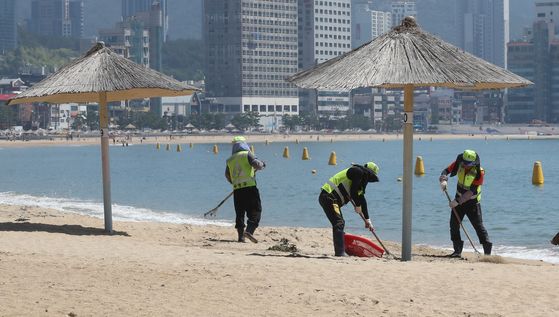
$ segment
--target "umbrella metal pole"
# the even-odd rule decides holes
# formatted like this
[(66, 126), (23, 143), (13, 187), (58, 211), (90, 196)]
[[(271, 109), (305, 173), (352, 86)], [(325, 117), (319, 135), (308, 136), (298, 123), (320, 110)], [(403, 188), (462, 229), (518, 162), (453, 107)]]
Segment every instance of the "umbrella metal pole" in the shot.
[(108, 124), (109, 120), (108, 113), (108, 109), (106, 92), (100, 93), (99, 114), (101, 137), (102, 172), (103, 184), (104, 219), (105, 227), (105, 231), (112, 234), (112, 211), (111, 200), (110, 177), (109, 150), (109, 133)]
[(414, 85), (406, 85), (404, 88), (404, 140), (403, 163), (403, 169), (404, 173), (403, 178), (403, 196), (402, 219), (402, 261), (411, 261), (412, 209), (412, 172), (413, 150), (413, 99)]

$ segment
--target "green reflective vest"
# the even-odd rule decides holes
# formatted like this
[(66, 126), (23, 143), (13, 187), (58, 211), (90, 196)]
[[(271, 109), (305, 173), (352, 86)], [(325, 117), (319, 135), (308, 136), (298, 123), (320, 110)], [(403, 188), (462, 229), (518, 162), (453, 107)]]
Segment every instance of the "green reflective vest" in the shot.
[[(460, 164), (459, 168), (456, 174), (458, 178), (457, 185), (457, 192), (458, 196), (460, 196), (467, 191), (470, 190), (471, 186), (477, 175), (477, 168), (470, 168), (467, 174), (466, 171), (462, 164)], [(477, 198), (477, 202), (481, 201), (481, 184), (477, 188), (477, 194), (475, 191), (471, 199)], [(484, 169), (480, 167), (480, 173), (483, 173)]]
[(227, 161), (227, 165), (228, 167), (233, 189), (238, 189), (247, 187), (256, 186), (255, 170), (249, 163), (248, 159), (248, 155), (249, 151), (241, 151), (232, 155)]
[[(351, 198), (350, 193), (352, 182), (347, 176), (347, 172), (350, 168), (346, 168), (336, 174), (327, 181), (322, 187), (327, 193), (332, 194), (332, 192), (336, 192), (337, 196), (341, 199), (340, 204), (343, 205), (349, 202)], [(361, 190), (357, 193), (360, 195), (364, 194), (363, 190)]]

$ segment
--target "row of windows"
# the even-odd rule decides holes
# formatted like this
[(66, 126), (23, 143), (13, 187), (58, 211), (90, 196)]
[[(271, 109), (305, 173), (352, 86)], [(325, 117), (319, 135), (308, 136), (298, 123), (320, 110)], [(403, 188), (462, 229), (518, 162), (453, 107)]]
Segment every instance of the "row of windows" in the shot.
[(274, 10), (281, 10), (283, 11), (296, 9), (296, 5), (287, 5), (290, 4), (296, 4), (297, 0), (287, 0), (281, 1), (284, 3), (282, 4), (277, 4), (278, 0), (272, 0), (270, 4), (264, 3), (244, 2), (242, 3), (242, 7), (249, 8), (256, 8)]
[(277, 105), (243, 105), (244, 112), (250, 112), (248, 111), (257, 112), (282, 112), (282, 108), (284, 112), (297, 112), (297, 110), (298, 106), (294, 105), (283, 105), (285, 106)]
[(343, 40), (347, 40), (347, 41), (351, 40), (350, 36), (348, 35), (342, 35), (317, 33), (315, 33), (315, 38), (329, 38)]
[(272, 59), (243, 59), (243, 63), (246, 64), (268, 65), (296, 65), (297, 63), (297, 59), (290, 60)]
[[(297, 53), (294, 51), (264, 51), (260, 50), (258, 51), (247, 50), (243, 50), (243, 55), (246, 56), (264, 56), (285, 57), (285, 58), (292, 57), (298, 57)], [(245, 61), (245, 59), (242, 60)]]
[(243, 84), (243, 88), (259, 87), (264, 88), (277, 88), (286, 89), (297, 90), (293, 88), (293, 85), (285, 82), (261, 82), (245, 81), (244, 79)]
[(242, 10), (242, 15), (244, 16), (257, 17), (280, 18), (293, 20), (297, 18), (297, 15), (295, 14), (282, 12), (262, 11)]
[(248, 47), (250, 44), (250, 49), (253, 50), (258, 48), (263, 49), (280, 49), (293, 50), (297, 50), (297, 45), (281, 44), (277, 44), (268, 42), (260, 43), (248, 42), (250, 43), (243, 43), (243, 47)]
[[(245, 40), (254, 41), (258, 40), (259, 41), (267, 41), (284, 42), (288, 42), (297, 41), (298, 38), (297, 35), (293, 36), (288, 36), (270, 35), (258, 33), (258, 34), (251, 33), (249, 34), (243, 34), (242, 38)], [(290, 32), (290, 33), (295, 34), (297, 33), (296, 29), (294, 32)]]
[[(293, 73), (293, 74), (297, 72), (297, 67), (273, 67), (253, 66), (244, 66), (243, 64), (242, 70), (245, 71), (252, 72), (256, 71), (265, 72), (288, 73)], [(290, 64), (292, 65), (296, 65), (296, 63), (294, 64)]]
[(320, 47), (333, 47), (346, 48), (350, 48), (350, 44), (339, 43), (333, 42), (335, 43), (329, 42), (330, 43), (324, 42), (317, 42), (316, 45)]
[(335, 31), (338, 32), (349, 32), (351, 31), (350, 28), (342, 27), (331, 26), (315, 25), (315, 30)]
[(297, 27), (297, 23), (293, 20), (273, 20), (267, 19), (263, 20), (261, 19), (257, 19), (243, 18), (242, 21), (243, 24), (249, 24), (247, 23), (254, 24), (263, 25), (267, 25), (284, 26)]
[(276, 96), (293, 97), (297, 97), (297, 91), (284, 90), (256, 89), (243, 89), (242, 92), (244, 96)]
[(315, 5), (327, 6), (332, 7), (337, 5), (339, 7), (345, 8), (349, 8), (351, 7), (349, 3), (339, 2), (333, 1), (335, 2), (329, 1), (315, 1)]
[(330, 51), (316, 50), (315, 53), (317, 55), (323, 55), (338, 56), (343, 54), (346, 52), (338, 51)]
[(333, 23), (346, 24), (350, 24), (350, 20), (348, 19), (335, 19), (329, 18), (315, 17), (315, 22), (320, 22)]
[(350, 11), (341, 11), (333, 10), (319, 9), (315, 9), (315, 14), (321, 14), (338, 15), (345, 15), (350, 16)]
[(251, 80), (255, 79), (264, 80), (278, 80), (283, 82), (285, 79), (285, 75), (281, 75), (267, 74), (269, 73), (263, 74), (251, 74), (243, 73), (242, 76), (243, 79)]

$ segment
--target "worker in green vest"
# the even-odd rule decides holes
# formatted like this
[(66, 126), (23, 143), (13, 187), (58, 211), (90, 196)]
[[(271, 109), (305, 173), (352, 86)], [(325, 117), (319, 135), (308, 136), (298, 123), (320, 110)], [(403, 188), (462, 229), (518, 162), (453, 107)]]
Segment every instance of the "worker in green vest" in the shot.
[[(234, 203), (236, 215), (235, 229), (237, 229), (239, 242), (245, 242), (245, 237), (254, 243), (258, 242), (254, 235), (254, 233), (260, 222), (262, 209), (260, 197), (255, 177), (255, 172), (262, 169), (266, 166), (264, 162), (259, 160), (250, 152), (250, 148), (243, 136), (235, 136), (232, 142), (232, 155), (227, 160), (226, 164), (225, 177), (232, 185), (234, 193)], [(247, 218), (246, 231), (245, 228), (245, 213)]]
[(379, 168), (374, 162), (369, 162), (363, 165), (359, 165), (355, 164), (339, 172), (332, 177), (323, 185), (319, 198), (319, 202), (329, 220), (332, 225), (333, 231), (333, 240), (335, 256), (345, 256), (344, 230), (345, 222), (340, 208), (349, 202), (353, 203), (355, 211), (363, 216), (365, 227), (369, 229), (374, 230), (373, 226), (368, 214), (367, 202), (364, 195), (366, 187), (369, 182), (379, 182), (378, 176)]
[(454, 252), (448, 256), (460, 258), (464, 243), (461, 238), (460, 231), (460, 224), (466, 214), (476, 232), (480, 242), (483, 246), (484, 254), (491, 255), (492, 246), (487, 231), (483, 225), (481, 205), (480, 204), (485, 171), (480, 165), (479, 155), (474, 150), (466, 150), (457, 156), (456, 160), (443, 170), (439, 179), (440, 184), (443, 191), (447, 188), (448, 175), (452, 176), (457, 176), (457, 188), (455, 198), (449, 203), (449, 207), (457, 212), (459, 218), (458, 220), (452, 211), (450, 218), (450, 233), (453, 244)]

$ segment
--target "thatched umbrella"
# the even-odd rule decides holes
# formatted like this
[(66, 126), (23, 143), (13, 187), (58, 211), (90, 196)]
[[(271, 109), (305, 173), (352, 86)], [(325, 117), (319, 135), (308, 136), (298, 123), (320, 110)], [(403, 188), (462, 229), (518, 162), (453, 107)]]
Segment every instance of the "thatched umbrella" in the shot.
[(105, 231), (112, 232), (112, 217), (109, 162), (109, 145), (108, 115), (107, 102), (154, 97), (188, 95), (199, 89), (184, 84), (156, 71), (135, 63), (119, 55), (105, 47), (103, 43), (97, 43), (82, 57), (66, 65), (57, 72), (10, 100), (9, 105), (34, 102), (62, 103), (73, 102), (98, 102), (101, 134), (102, 167), (105, 227)]
[(403, 191), (402, 260), (411, 260), (412, 181), (413, 127), (413, 95), (414, 87), (440, 86), (461, 89), (499, 89), (525, 86), (533, 83), (508, 71), (465, 52), (427, 33), (421, 31), (412, 17), (406, 17), (400, 26), (352, 51), (288, 78), (289, 82), (303, 88), (338, 90), (347, 90), (362, 87), (400, 88), (404, 90), (404, 116)]

